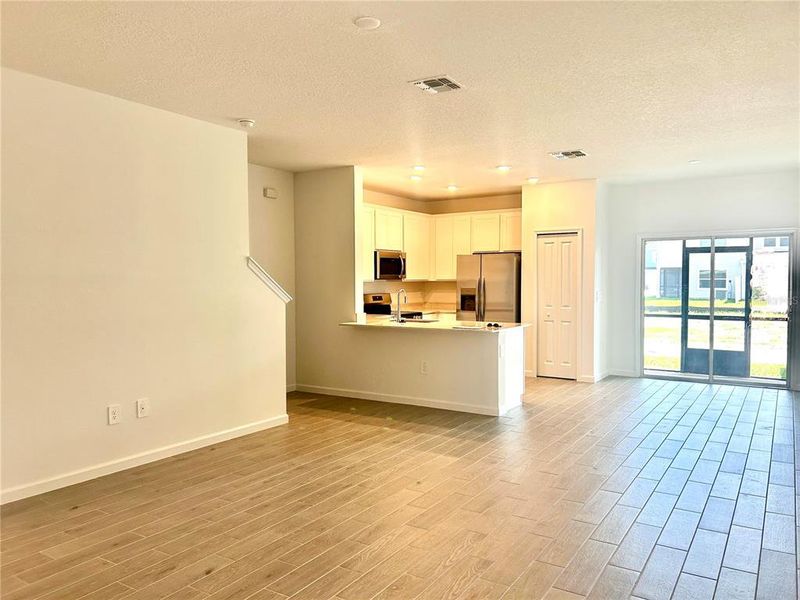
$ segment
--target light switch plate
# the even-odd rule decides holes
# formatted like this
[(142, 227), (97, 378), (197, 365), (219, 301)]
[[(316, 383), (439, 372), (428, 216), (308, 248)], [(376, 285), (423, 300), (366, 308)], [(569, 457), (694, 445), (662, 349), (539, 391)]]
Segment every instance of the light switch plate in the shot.
[(146, 417), (150, 415), (150, 403), (148, 398), (142, 398), (136, 401), (136, 410), (138, 418), (142, 418)]

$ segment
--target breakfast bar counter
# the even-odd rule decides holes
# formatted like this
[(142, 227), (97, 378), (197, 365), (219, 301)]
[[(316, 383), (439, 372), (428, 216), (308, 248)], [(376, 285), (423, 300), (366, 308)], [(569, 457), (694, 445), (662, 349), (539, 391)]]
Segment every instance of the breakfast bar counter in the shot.
[(350, 329), (349, 341), (358, 351), (359, 371), (371, 373), (369, 390), (348, 390), (348, 395), (360, 398), (446, 409), (479, 414), (501, 416), (521, 404), (524, 387), (524, 323), (500, 323), (498, 327), (490, 327), (487, 323), (458, 321), (454, 319), (408, 319), (400, 323), (388, 316), (360, 315), (355, 320), (340, 323), (341, 327)]
[(470, 321), (458, 321), (454, 319), (416, 319), (410, 318), (399, 322), (392, 316), (379, 316), (362, 314), (354, 321), (340, 323), (341, 326), (390, 328), (400, 330), (462, 331), (490, 333), (496, 334), (511, 329), (520, 329), (530, 325), (523, 323), (497, 323), (495, 327), (488, 324), (490, 323)]

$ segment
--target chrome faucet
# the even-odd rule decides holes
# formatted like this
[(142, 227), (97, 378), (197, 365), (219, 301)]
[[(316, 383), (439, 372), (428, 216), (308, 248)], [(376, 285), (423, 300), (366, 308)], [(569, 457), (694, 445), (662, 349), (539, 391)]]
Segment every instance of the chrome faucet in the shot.
[[(407, 295), (405, 289), (400, 289), (397, 293), (397, 307), (396, 318), (395, 320), (399, 323), (405, 322), (402, 316), (402, 303), (407, 301)], [(401, 301), (401, 297), (403, 298)]]

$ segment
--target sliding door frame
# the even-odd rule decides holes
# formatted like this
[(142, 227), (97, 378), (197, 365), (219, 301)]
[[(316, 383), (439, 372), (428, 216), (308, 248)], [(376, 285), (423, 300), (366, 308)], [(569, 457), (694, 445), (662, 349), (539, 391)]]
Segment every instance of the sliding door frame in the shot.
[[(709, 231), (701, 232), (678, 232), (638, 234), (636, 238), (636, 264), (635, 307), (636, 311), (635, 332), (637, 343), (635, 347), (636, 368), (639, 377), (717, 384), (744, 385), (796, 390), (800, 389), (800, 357), (794, 349), (800, 349), (800, 318), (795, 318), (800, 308), (800, 264), (797, 257), (800, 250), (800, 236), (797, 228), (771, 228), (766, 229)], [(767, 379), (713, 376), (713, 364), (709, 364), (709, 375), (695, 375), (679, 372), (645, 372), (644, 363), (644, 282), (643, 271), (645, 263), (645, 244), (649, 241), (661, 241), (695, 239), (711, 239), (712, 249), (716, 239), (730, 238), (783, 237), (789, 237), (789, 246), (787, 360), (787, 373), (785, 382)], [(713, 362), (713, 317), (712, 315), (709, 336), (709, 360)], [(711, 272), (713, 281), (715, 252), (711, 252)], [(712, 288), (710, 308), (713, 316), (714, 304), (714, 293)]]

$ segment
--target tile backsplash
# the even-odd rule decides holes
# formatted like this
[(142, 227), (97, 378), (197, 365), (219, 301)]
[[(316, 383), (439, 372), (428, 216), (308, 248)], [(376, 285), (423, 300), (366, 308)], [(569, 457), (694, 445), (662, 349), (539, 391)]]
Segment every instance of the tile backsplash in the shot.
[(410, 309), (436, 310), (455, 310), (456, 304), (456, 286), (455, 281), (417, 281), (413, 282), (399, 281), (376, 281), (364, 283), (364, 293), (391, 293), (393, 306), (396, 302), (396, 293), (401, 289), (405, 289), (408, 299), (408, 305)]

